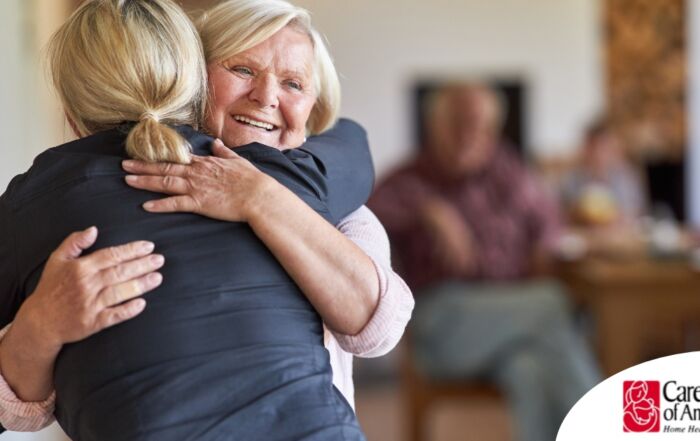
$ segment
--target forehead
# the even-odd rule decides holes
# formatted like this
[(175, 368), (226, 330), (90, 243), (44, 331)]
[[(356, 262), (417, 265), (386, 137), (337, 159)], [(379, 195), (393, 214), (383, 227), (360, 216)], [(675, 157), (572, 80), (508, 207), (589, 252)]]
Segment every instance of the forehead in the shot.
[(310, 76), (313, 70), (314, 54), (311, 38), (303, 31), (287, 26), (255, 46), (233, 56), (223, 63), (228, 64), (235, 62), (243, 62), (250, 64), (259, 69), (273, 70), (278, 73), (287, 72), (306, 76)]

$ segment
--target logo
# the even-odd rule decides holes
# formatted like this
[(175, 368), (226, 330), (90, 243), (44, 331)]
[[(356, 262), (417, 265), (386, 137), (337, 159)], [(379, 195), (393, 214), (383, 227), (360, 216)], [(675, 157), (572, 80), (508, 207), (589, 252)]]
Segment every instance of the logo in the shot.
[(623, 386), (623, 424), (624, 432), (659, 432), (660, 428), (660, 385), (659, 381), (624, 381)]

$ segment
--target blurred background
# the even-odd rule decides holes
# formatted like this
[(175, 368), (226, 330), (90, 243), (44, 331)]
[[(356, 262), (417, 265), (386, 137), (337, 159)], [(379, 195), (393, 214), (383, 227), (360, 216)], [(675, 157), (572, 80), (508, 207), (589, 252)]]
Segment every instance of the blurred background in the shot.
[[(420, 2), (413, 0), (352, 1), (294, 0), (311, 12), (315, 26), (326, 36), (343, 84), (343, 115), (359, 121), (368, 131), (379, 182), (432, 142), (425, 126), (433, 111), (426, 103), (446, 84), (476, 84), (495, 92), (505, 110), (505, 122), (494, 137), (508, 144), (520, 164), (556, 205), (561, 228), (548, 256), (546, 279), (557, 282), (570, 304), (571, 320), (603, 377), (654, 357), (700, 348), (700, 190), (700, 35), (700, 4), (691, 0), (478, 0)], [(357, 412), (370, 440), (514, 440), (514, 416), (507, 392), (487, 375), (433, 376), (416, 361), (416, 349), (408, 338), (386, 358), (356, 361)], [(0, 75), (1, 131), (7, 136), (0, 163), (0, 190), (16, 175), (27, 169), (38, 152), (72, 139), (59, 104), (51, 90), (41, 54), (49, 36), (81, 1), (77, 0), (3, 0), (0, 4), (0, 48), (5, 60)], [(64, 440), (56, 426), (34, 435), (2, 434), (8, 440)], [(194, 14), (217, 1), (185, 0), (178, 2)], [(530, 281), (530, 274), (507, 280), (515, 288)], [(480, 286), (499, 281), (482, 274), (472, 276)], [(395, 254), (397, 265), (404, 263), (400, 248)], [(371, 208), (382, 209), (380, 199)]]

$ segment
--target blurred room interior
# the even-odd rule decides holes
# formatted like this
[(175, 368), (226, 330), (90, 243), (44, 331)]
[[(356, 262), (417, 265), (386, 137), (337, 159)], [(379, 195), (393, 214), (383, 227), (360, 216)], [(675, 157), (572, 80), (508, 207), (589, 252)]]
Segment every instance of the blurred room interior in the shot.
[[(562, 194), (568, 175), (582, 162), (590, 124), (603, 118), (612, 128), (621, 156), (638, 177), (644, 198), (643, 208), (627, 221), (620, 221), (623, 202), (596, 187), (574, 200), (561, 202), (569, 223), (560, 241), (554, 275), (566, 288), (581, 327), (606, 377), (647, 359), (700, 349), (700, 124), (700, 15), (699, 2), (677, 0), (478, 0), (418, 2), (413, 0), (292, 0), (311, 11), (315, 26), (326, 36), (343, 85), (342, 115), (358, 120), (368, 132), (378, 178), (384, 176), (422, 148), (425, 97), (442, 84), (458, 81), (479, 81), (499, 91), (509, 105), (504, 132), (528, 167), (537, 173), (552, 194)], [(411, 363), (411, 348), (404, 342), (387, 357), (356, 361), (357, 413), (370, 441), (416, 440), (416, 411), (425, 416), (423, 440), (458, 440), (503, 441), (512, 439), (512, 420), (501, 393), (490, 384), (472, 380), (437, 383), (423, 377)], [(19, 146), (23, 149), (4, 148), (0, 168), (0, 189), (31, 164), (32, 158), (48, 146), (58, 145), (72, 138), (48, 79), (41, 55), (49, 36), (81, 1), (77, 0), (3, 0), (0, 4), (0, 43), (6, 58), (0, 76), (0, 99), (5, 112), (0, 122), (8, 146)], [(2, 440), (65, 440), (56, 425), (37, 434), (3, 434)], [(182, 6), (195, 15), (217, 0), (181, 0)]]

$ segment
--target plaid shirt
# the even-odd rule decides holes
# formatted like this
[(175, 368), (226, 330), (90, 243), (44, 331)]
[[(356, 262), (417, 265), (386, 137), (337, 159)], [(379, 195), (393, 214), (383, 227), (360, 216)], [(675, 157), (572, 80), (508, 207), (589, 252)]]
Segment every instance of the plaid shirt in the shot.
[[(497, 149), (489, 164), (479, 173), (448, 180), (426, 154), (422, 154), (391, 174), (378, 186), (368, 204), (386, 227), (400, 262), (402, 272), (409, 285), (414, 291), (432, 283), (447, 279), (480, 280), (506, 280), (526, 277), (530, 271), (533, 252), (540, 247), (551, 249), (560, 231), (560, 216), (557, 204), (515, 155), (506, 148)], [(477, 262), (475, 270), (468, 274), (454, 274), (433, 259), (435, 245), (418, 216), (423, 202), (432, 197), (439, 197), (456, 208), (473, 234)]]

